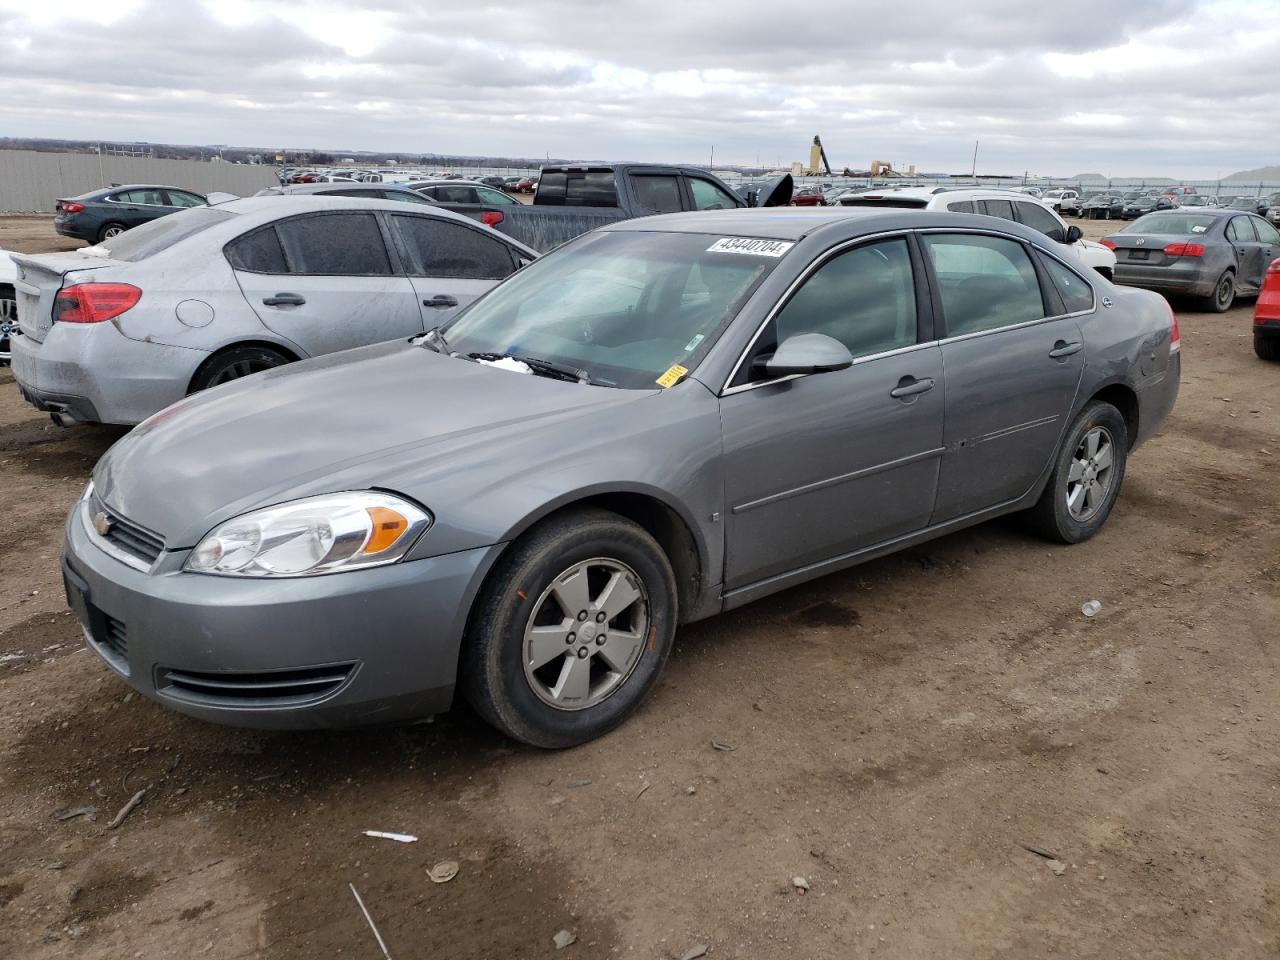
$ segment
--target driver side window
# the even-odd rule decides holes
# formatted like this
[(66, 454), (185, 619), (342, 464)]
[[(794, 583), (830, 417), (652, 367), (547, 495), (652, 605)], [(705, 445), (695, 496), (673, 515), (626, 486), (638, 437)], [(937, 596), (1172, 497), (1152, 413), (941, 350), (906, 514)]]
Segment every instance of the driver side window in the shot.
[(738, 202), (723, 190), (711, 182), (695, 177), (689, 177), (688, 181), (692, 192), (693, 208), (697, 210), (734, 209), (738, 206)]
[(855, 359), (913, 345), (917, 342), (917, 310), (914, 279), (907, 239), (897, 238), (859, 246), (838, 255), (822, 265), (800, 287), (773, 320), (758, 344), (757, 354), (771, 353), (783, 340), (800, 334), (817, 333), (832, 337), (845, 345)]

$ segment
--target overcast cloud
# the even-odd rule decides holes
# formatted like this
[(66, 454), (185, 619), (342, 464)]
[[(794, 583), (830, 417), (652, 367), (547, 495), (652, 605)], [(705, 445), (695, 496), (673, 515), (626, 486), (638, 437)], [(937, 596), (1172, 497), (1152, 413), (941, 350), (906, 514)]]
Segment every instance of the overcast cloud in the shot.
[(335, 4), (238, 0), (0, 0), (0, 135), (390, 151), (706, 162), (714, 146), (716, 162), (776, 164), (805, 159), (812, 134), (821, 133), (833, 166), (862, 168), (876, 158), (929, 171), (967, 172), (977, 138), (980, 171), (1065, 175), (1087, 172), (1205, 178), (1280, 161), (1280, 131), (1274, 122), (1280, 45), (1280, 4), (1275, 0), (1147, 0), (1139, 5), (1097, 0), (1052, 5), (1026, 0), (844, 4), (818, 8), (760, 0), (527, 0), (519, 5), (403, 0), (350, 0)]

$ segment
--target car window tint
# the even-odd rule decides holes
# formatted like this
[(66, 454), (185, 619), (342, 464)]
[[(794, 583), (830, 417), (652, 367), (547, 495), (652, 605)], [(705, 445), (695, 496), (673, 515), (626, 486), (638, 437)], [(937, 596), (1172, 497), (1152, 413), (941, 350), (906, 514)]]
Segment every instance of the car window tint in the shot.
[(681, 212), (682, 202), (677, 176), (643, 175), (631, 176), (631, 182), (638, 208), (653, 213)]
[(490, 187), (481, 187), (476, 189), (476, 193), (481, 203), (500, 205), (518, 204), (520, 202), (511, 198), (497, 190)]
[(690, 177), (689, 182), (692, 194), (694, 210), (736, 209), (738, 203), (723, 190), (709, 181), (694, 177)]
[(824, 264), (804, 282), (776, 317), (774, 333), (778, 343), (794, 335), (808, 333), (825, 334), (843, 343), (855, 358), (914, 344), (917, 336), (915, 291), (907, 241), (901, 238), (861, 246), (841, 254)]
[(1066, 308), (1066, 312), (1073, 313), (1092, 310), (1094, 306), (1094, 297), (1092, 289), (1077, 273), (1050, 257), (1042, 256), (1041, 259)]
[(1268, 222), (1264, 220), (1259, 219), (1252, 221), (1258, 235), (1258, 239), (1263, 243), (1276, 244), (1280, 244), (1280, 232)]
[(983, 212), (987, 215), (997, 217), (1008, 220), (1014, 220), (1014, 216), (1012, 203), (1007, 200), (1002, 200), (989, 199), (989, 200), (977, 201), (981, 206)]
[(406, 255), (406, 268), (412, 276), (447, 278), (501, 279), (511, 274), (515, 268), (510, 250), (506, 244), (481, 230), (434, 217), (393, 215), (391, 219)]
[(284, 274), (288, 272), (282, 248), (274, 227), (268, 227), (256, 231), (238, 239), (230, 245), (227, 256), (234, 269), (267, 274)]
[(379, 192), (382, 198), (415, 204), (424, 205), (433, 205), (432, 201), (425, 197), (411, 190), (384, 190)]
[(952, 212), (965, 213), (975, 213), (974, 201), (965, 200), (963, 201), (955, 201), (948, 204), (947, 209)]
[(1228, 226), (1227, 235), (1229, 240), (1240, 242), (1255, 242), (1257, 238), (1249, 217), (1235, 217)]
[(1048, 210), (1037, 204), (1024, 201), (1020, 201), (1015, 204), (1020, 221), (1029, 227), (1059, 242), (1065, 242), (1064, 226)]
[(167, 194), (169, 205), (186, 208), (204, 205), (205, 199), (197, 195), (181, 191), (173, 190), (167, 190)]
[(136, 189), (122, 192), (118, 196), (122, 202), (143, 205), (166, 205), (162, 191), (155, 189)]
[(1034, 267), (1021, 244), (1004, 238), (979, 235), (924, 234), (923, 239), (931, 259), (940, 289), (948, 337), (962, 335), (1038, 319), (1045, 315), (1043, 301)]
[(384, 276), (393, 273), (376, 217), (373, 213), (334, 213), (285, 220), (276, 226), (291, 273), (314, 275)]
[(446, 185), (430, 188), (431, 197), (442, 203), (477, 203), (474, 187), (460, 185)]
[(537, 186), (537, 203), (543, 205), (596, 206), (609, 207), (617, 205), (615, 176), (612, 170), (569, 170), (544, 173)]

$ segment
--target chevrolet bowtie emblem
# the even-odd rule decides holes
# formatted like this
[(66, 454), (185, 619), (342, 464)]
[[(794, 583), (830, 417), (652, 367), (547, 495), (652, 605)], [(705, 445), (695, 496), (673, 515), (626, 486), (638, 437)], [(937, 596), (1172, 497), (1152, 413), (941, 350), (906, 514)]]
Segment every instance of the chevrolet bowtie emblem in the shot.
[(112, 526), (112, 521), (110, 517), (103, 512), (98, 512), (93, 519), (93, 524), (94, 528), (99, 535), (106, 537)]

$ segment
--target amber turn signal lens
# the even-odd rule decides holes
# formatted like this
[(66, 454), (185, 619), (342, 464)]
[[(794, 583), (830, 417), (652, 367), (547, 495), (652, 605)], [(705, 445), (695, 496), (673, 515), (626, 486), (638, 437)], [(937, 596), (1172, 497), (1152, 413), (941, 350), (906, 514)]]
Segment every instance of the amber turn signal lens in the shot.
[(377, 554), (391, 547), (405, 533), (409, 526), (409, 521), (403, 516), (388, 507), (376, 506), (365, 508), (372, 521), (372, 530), (367, 542), (360, 552), (364, 554)]

